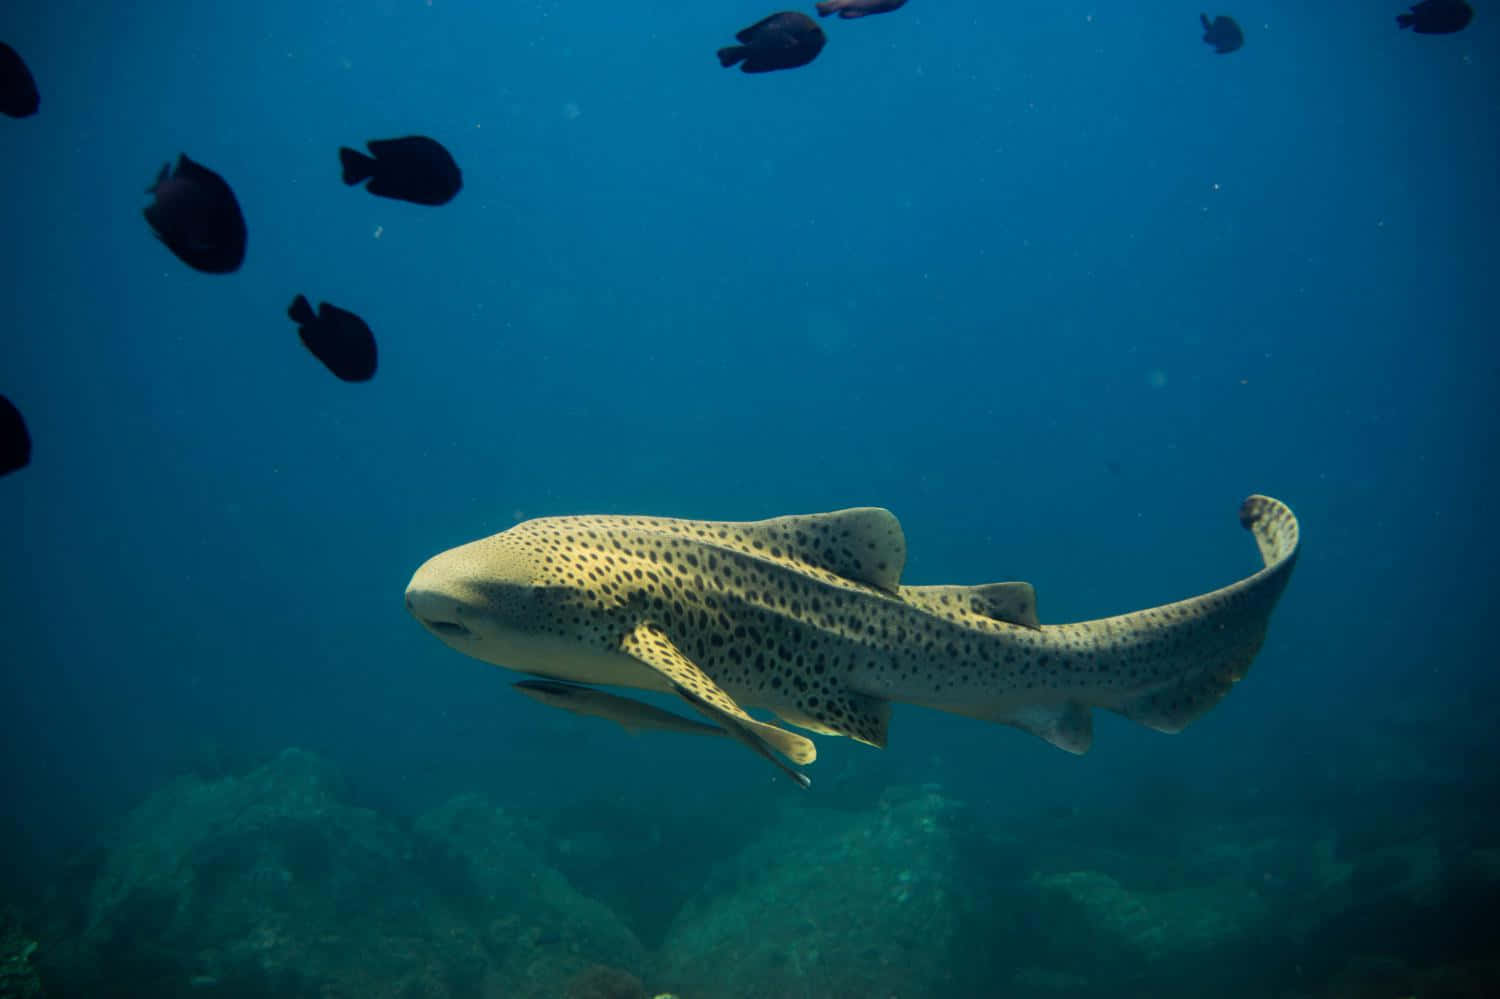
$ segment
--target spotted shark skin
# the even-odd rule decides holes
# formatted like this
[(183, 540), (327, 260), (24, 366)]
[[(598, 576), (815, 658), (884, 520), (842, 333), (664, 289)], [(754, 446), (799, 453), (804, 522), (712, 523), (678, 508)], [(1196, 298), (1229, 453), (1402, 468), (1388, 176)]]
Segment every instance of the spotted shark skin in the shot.
[(573, 516), (529, 520), (498, 534), (440, 553), (417, 569), (406, 592), (406, 606), (436, 637), (470, 657), (553, 680), (673, 693), (806, 787), (808, 780), (796, 767), (817, 757), (811, 739), (748, 715), (746, 708), (766, 709), (796, 727), (884, 747), (893, 701), (1017, 726), (1071, 752), (1083, 753), (1092, 742), (1091, 708), (1109, 709), (1159, 731), (1176, 732), (1210, 709), (1244, 676), (1264, 640), (1270, 616), (1292, 572), (1299, 548), (1299, 524), (1286, 504), (1254, 494), (1241, 505), (1240, 522), (1254, 535), (1264, 564), (1259, 571), (1221, 589), (1166, 605), (1103, 619), (1043, 626), (1029, 583), (908, 587), (900, 581), (907, 551), (901, 525), (888, 510), (870, 507), (752, 522), (718, 522), (630, 516)]

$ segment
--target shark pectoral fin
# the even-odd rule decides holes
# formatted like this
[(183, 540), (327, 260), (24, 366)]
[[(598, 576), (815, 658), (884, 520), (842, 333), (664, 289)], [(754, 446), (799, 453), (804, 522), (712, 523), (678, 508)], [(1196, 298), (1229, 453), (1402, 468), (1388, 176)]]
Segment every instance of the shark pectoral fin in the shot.
[(702, 670), (682, 653), (661, 629), (642, 622), (625, 637), (620, 645), (624, 653), (661, 673), (671, 684), (675, 692), (701, 713), (784, 771), (803, 788), (810, 786), (810, 779), (781, 760), (778, 753), (798, 764), (812, 763), (816, 757), (816, 749), (810, 740), (752, 718)]

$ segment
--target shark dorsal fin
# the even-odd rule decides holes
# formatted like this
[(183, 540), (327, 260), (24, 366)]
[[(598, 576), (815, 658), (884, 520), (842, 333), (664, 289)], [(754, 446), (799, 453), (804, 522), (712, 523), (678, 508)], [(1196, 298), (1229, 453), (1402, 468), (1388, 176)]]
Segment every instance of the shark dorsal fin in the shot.
[(862, 507), (815, 514), (785, 516), (767, 520), (726, 526), (740, 533), (755, 553), (796, 561), (893, 594), (898, 590), (906, 556), (906, 543), (899, 520), (888, 510), (877, 507)]
[(1000, 582), (973, 586), (964, 588), (971, 597), (973, 610), (997, 620), (1034, 629), (1040, 628), (1036, 607), (1036, 597), (1034, 587), (1028, 582)]
[(972, 586), (957, 585), (905, 586), (900, 588), (900, 597), (915, 606), (950, 619), (956, 619), (956, 615), (967, 612), (999, 621), (1032, 629), (1040, 628), (1036, 607), (1035, 590), (1029, 582), (999, 582)]

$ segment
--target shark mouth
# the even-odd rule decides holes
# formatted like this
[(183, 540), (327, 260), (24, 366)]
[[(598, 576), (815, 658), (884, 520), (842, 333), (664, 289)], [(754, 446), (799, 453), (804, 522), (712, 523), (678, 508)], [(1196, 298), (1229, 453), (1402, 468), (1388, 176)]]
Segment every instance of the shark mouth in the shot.
[(457, 622), (426, 619), (422, 617), (421, 622), (432, 631), (440, 635), (452, 637), (468, 637), (473, 634), (468, 628)]

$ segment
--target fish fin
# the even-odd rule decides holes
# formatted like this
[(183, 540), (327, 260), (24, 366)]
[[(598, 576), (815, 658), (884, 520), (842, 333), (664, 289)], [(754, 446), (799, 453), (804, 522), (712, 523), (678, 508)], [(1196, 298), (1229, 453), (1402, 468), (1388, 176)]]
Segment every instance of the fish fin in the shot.
[(184, 153), (179, 156), (174, 172), (174, 176), (188, 177), (201, 182), (205, 182), (217, 186), (224, 183), (218, 175), (201, 164), (191, 159)]
[(358, 151), (348, 147), (340, 147), (339, 154), (342, 171), (342, 180), (347, 185), (355, 185), (374, 175), (376, 160)]
[(943, 705), (942, 710), (979, 720), (1009, 725), (1030, 733), (1057, 747), (1078, 755), (1087, 752), (1092, 742), (1092, 716), (1089, 708), (1077, 700), (1067, 700), (1060, 703), (994, 706), (978, 703), (959, 705)]
[[(998, 689), (993, 700), (934, 688), (927, 696), (902, 696), (900, 700), (964, 716), (1016, 725), (1068, 751), (1083, 752), (1090, 742), (1089, 708), (1108, 709), (1161, 732), (1177, 732), (1212, 708), (1248, 670), (1263, 643), (1271, 615), (1289, 579), (1299, 552), (1299, 524), (1286, 504), (1266, 496), (1252, 495), (1241, 504), (1239, 522), (1254, 535), (1265, 566), (1235, 583), (1186, 600), (1100, 620), (1043, 628), (1039, 637), (1022, 636), (1043, 654), (1031, 653), (1030, 663), (1046, 671), (1051, 655), (1048, 646), (1094, 651), (1142, 676), (1122, 684), (1102, 684), (1080, 673), (1060, 684), (1043, 672), (1019, 699), (1024, 702), (1048, 689), (1054, 699), (1018, 708), (1016, 690)], [(1092, 657), (1086, 654), (1080, 663), (1087, 666)]]
[(1243, 675), (1248, 667), (1252, 653), (1244, 656), (1242, 662), (1221, 664), (1219, 668), (1194, 671), (1179, 678), (1165, 686), (1115, 705), (1111, 709), (1122, 716), (1159, 732), (1175, 735), (1217, 704)]
[(1211, 28), (1211, 22), (1206, 13), (1200, 13), (1200, 20), (1203, 27), (1206, 31)]
[(1415, 21), (1415, 15), (1408, 13), (1405, 13), (1396, 15), (1396, 21), (1399, 28), (1404, 29), (1410, 27)]
[(782, 13), (774, 13), (763, 18), (738, 32), (735, 37), (739, 41), (743, 43), (751, 43), (761, 28), (783, 16)]
[(794, 706), (782, 705), (770, 709), (782, 720), (797, 727), (823, 735), (839, 736), (845, 734), (810, 716)]
[(316, 321), (316, 315), (305, 295), (298, 294), (287, 310), (289, 318), (300, 324), (307, 324)]
[(750, 554), (784, 557), (893, 594), (898, 592), (906, 555), (906, 543), (899, 520), (887, 509), (876, 507), (861, 507), (816, 514), (794, 515), (735, 525), (736, 531), (750, 546)]
[(1036, 595), (1031, 584), (1024, 582), (1001, 582), (974, 586), (948, 585), (924, 586), (901, 586), (898, 595), (907, 602), (944, 617), (954, 610), (966, 610), (991, 619), (1035, 630), (1040, 628), (1036, 610)]
[(788, 723), (816, 733), (848, 737), (875, 748), (886, 748), (887, 734), (892, 705), (885, 699), (845, 689), (842, 693), (828, 696), (822, 706), (826, 708), (824, 720), (818, 719), (794, 705), (778, 706), (772, 709), (774, 713)]
[(171, 170), (171, 163), (169, 162), (161, 167), (153, 183), (146, 189), (146, 193), (150, 194), (154, 194), (163, 183), (169, 178)]
[(1271, 611), (1295, 565), (1300, 542), (1299, 525), (1292, 511), (1278, 500), (1258, 494), (1245, 499), (1238, 514), (1242, 526), (1253, 534), (1265, 566), (1255, 575), (1223, 589), (1176, 605), (1180, 607), (1202, 606), (1203, 610), (1177, 611), (1179, 617), (1201, 617), (1211, 628), (1212, 642), (1206, 642), (1208, 653), (1201, 661), (1160, 686), (1107, 707), (1123, 716), (1164, 733), (1177, 733), (1216, 705), (1245, 675), (1263, 643)]
[[(1298, 522), (1290, 509), (1278, 500), (1259, 494), (1252, 494), (1243, 501), (1239, 512), (1240, 526), (1250, 531), (1255, 539), (1266, 569), (1276, 569), (1295, 558), (1300, 540)], [(1289, 572), (1292, 566), (1286, 565), (1284, 571)]]
[(671, 684), (675, 692), (697, 710), (785, 772), (804, 789), (811, 784), (808, 778), (782, 761), (778, 753), (799, 764), (811, 763), (816, 757), (815, 745), (806, 738), (752, 718), (699, 667), (679, 650), (664, 631), (649, 623), (640, 623), (622, 640), (621, 647), (624, 653), (661, 673)]
[(1010, 712), (1008, 716), (994, 719), (1030, 732), (1057, 747), (1078, 755), (1087, 752), (1092, 742), (1092, 716), (1090, 710), (1079, 702), (1070, 700), (1060, 705), (1033, 705)]
[[(821, 513), (786, 516), (759, 521), (731, 522), (677, 520), (668, 518), (636, 518), (644, 529), (766, 560), (788, 564), (802, 571), (813, 568), (896, 596), (906, 556), (906, 544), (900, 523), (890, 511), (876, 507), (860, 507)], [(767, 72), (752, 61), (745, 65), (744, 72)]]
[(731, 67), (743, 60), (748, 54), (749, 50), (745, 45), (721, 47), (716, 54), (722, 67)]

